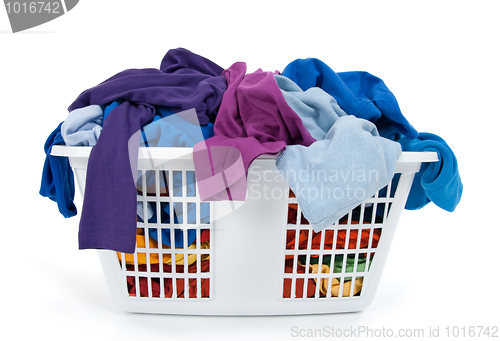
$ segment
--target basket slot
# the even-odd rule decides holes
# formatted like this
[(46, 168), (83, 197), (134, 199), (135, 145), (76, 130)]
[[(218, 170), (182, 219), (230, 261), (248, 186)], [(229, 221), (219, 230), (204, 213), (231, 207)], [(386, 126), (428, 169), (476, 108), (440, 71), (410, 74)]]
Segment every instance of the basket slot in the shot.
[(301, 210), (292, 192), (289, 193), (286, 236), (286, 244), (284, 252), (283, 291), (282, 298), (291, 300), (296, 299), (324, 299), (353, 298), (362, 294), (362, 288), (365, 277), (369, 274), (370, 265), (378, 245), (379, 239), (393, 199), (389, 197), (390, 191), (389, 185), (387, 191), (378, 193), (351, 211), (330, 227), (318, 233), (314, 232), (309, 224), (303, 219)]
[(131, 299), (143, 298), (158, 299), (206, 299), (210, 297), (210, 287), (212, 254), (211, 245), (211, 203), (201, 203), (198, 198), (194, 171), (186, 170), (139, 170), (137, 178), (138, 224), (138, 234), (135, 254), (117, 253), (124, 282), (127, 286), (127, 293)]

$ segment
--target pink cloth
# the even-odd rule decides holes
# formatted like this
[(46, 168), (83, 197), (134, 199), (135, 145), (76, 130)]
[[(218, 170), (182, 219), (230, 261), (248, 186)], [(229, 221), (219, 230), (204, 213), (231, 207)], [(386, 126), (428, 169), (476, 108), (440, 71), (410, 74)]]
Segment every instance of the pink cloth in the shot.
[(246, 64), (242, 62), (237, 62), (223, 72), (229, 88), (224, 94), (214, 126), (214, 136), (195, 145), (193, 157), (201, 200), (207, 201), (226, 200), (246, 200), (246, 178), (250, 164), (258, 156), (264, 154), (275, 154), (283, 150), (288, 145), (298, 144), (308, 146), (315, 141), (304, 126), (301, 119), (289, 106), (276, 82), (273, 72), (265, 72), (260, 69), (250, 74), (246, 74)]

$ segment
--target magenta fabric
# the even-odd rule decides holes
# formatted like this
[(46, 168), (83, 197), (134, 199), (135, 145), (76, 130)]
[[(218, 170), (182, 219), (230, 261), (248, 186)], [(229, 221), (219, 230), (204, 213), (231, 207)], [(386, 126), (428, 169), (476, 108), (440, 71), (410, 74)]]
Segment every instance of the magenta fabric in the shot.
[[(224, 94), (214, 127), (214, 136), (195, 145), (193, 157), (201, 200), (244, 200), (246, 195), (246, 178), (250, 164), (257, 157), (263, 154), (275, 154), (283, 150), (288, 145), (300, 144), (307, 147), (315, 141), (304, 126), (301, 119), (289, 106), (276, 82), (273, 72), (265, 72), (260, 69), (247, 75), (246, 63), (236, 62), (222, 73), (228, 84), (227, 90)], [(234, 155), (235, 148), (240, 153), (241, 159)]]

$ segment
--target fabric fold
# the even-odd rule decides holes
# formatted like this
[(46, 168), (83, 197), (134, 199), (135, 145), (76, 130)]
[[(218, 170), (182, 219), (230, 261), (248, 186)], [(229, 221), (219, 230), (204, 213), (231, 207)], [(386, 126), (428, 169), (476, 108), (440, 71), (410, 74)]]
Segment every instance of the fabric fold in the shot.
[(61, 127), (61, 133), (66, 145), (73, 146), (93, 146), (96, 144), (102, 130), (103, 112), (101, 106), (95, 105), (91, 105), (86, 107), (73, 110), (69, 114)]
[(323, 140), (315, 142), (309, 146), (288, 146), (277, 161), (276, 165), (288, 182), (291, 189), (295, 194), (304, 216), (312, 226), (316, 233), (336, 222), (363, 201), (371, 197), (390, 182), (394, 175), (396, 163), (401, 153), (401, 148), (399, 144), (388, 139), (380, 137), (374, 124), (366, 120), (349, 115), (338, 118)]
[(77, 215), (77, 209), (74, 203), (75, 188), (74, 181), (74, 175), (68, 158), (50, 155), (53, 145), (66, 145), (61, 134), (61, 127), (64, 122), (61, 122), (55, 130), (50, 134), (45, 143), (44, 148), (46, 156), (43, 167), (39, 194), (57, 203), (59, 212), (66, 218)]
[[(237, 62), (223, 72), (228, 84), (228, 89), (224, 94), (216, 121), (214, 125), (214, 137), (202, 142), (203, 145), (195, 146), (195, 150), (206, 150), (206, 153), (194, 153), (194, 162), (197, 178), (205, 181), (200, 183), (199, 190), (201, 200), (244, 200), (246, 196), (246, 178), (251, 162), (257, 157), (263, 154), (275, 154), (281, 151), (288, 145), (296, 144), (309, 145), (315, 141), (305, 127), (301, 120), (287, 103), (276, 82), (273, 72), (266, 72), (259, 69), (251, 74), (246, 74), (246, 64), (242, 62)], [(230, 172), (230, 179), (237, 185), (228, 192), (228, 184), (223, 184), (221, 176), (228, 167), (235, 162), (227, 162), (226, 158), (235, 159), (233, 147), (241, 154), (242, 167), (234, 167), (239, 173)], [(218, 179), (219, 186), (213, 186), (209, 183), (211, 178)]]
[(343, 72), (335, 73), (328, 65), (316, 58), (308, 58), (306, 59), (298, 59), (288, 64), (283, 71), (282, 75), (294, 81), (301, 89), (305, 91), (313, 87), (319, 87), (335, 98), (342, 109), (351, 115), (371, 121), (376, 125), (381, 136), (386, 137), (396, 132), (400, 133), (412, 139), (417, 137), (418, 133), (402, 114), (396, 98), (381, 79), (367, 72), (359, 71)]
[(223, 95), (227, 87), (222, 68), (209, 60), (184, 49), (169, 50), (162, 61), (159, 69), (131, 69), (120, 72), (98, 85), (83, 92), (69, 107), (70, 111), (92, 105), (106, 106), (118, 101), (110, 112), (106, 112), (106, 116), (100, 136), (89, 157), (86, 188), (80, 223), (79, 239), (80, 249), (108, 249), (128, 253), (134, 253), (137, 205), (135, 182), (139, 135), (135, 133), (154, 119), (156, 106), (163, 106), (175, 113), (194, 108), (198, 117), (199, 124), (205, 126), (214, 121)]
[(426, 151), (438, 153), (439, 161), (423, 163), (420, 170), (415, 176), (405, 207), (405, 209), (416, 210), (421, 208), (432, 202), (439, 207), (449, 212), (453, 212), (461, 200), (463, 190), (463, 186), (458, 168), (458, 163), (455, 155), (444, 139), (434, 134), (428, 133), (420, 133), (416, 139), (408, 139), (406, 136), (396, 141), (401, 144), (403, 151), (422, 152)]

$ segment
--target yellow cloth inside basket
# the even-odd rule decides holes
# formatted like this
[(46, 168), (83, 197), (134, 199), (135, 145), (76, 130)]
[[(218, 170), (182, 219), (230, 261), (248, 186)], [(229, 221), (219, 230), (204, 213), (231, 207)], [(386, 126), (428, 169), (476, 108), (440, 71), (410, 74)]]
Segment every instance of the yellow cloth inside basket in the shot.
[[(170, 246), (164, 245), (162, 249), (158, 249), (158, 243), (150, 237), (149, 240), (149, 247), (151, 252), (149, 254), (149, 264), (159, 264), (160, 252), (163, 256), (163, 263), (170, 265), (172, 265), (172, 256), (171, 252), (175, 252), (175, 250), (183, 251), (183, 248), (176, 248), (171, 250)], [(143, 252), (137, 252), (137, 264), (140, 265), (147, 264), (147, 260), (148, 254)], [(137, 233), (136, 238), (137, 248), (145, 248), (145, 235)], [(175, 253), (175, 265), (184, 265), (184, 254), (179, 253)], [(187, 265), (193, 264), (197, 259), (197, 254), (188, 254), (187, 259)], [(125, 260), (126, 264), (134, 264), (134, 254), (125, 254)], [(206, 240), (200, 244), (200, 249), (210, 249), (210, 241)], [(208, 260), (211, 256), (208, 254), (201, 254), (201, 261)], [(196, 239), (192, 244), (188, 246), (188, 249), (196, 249)], [(117, 252), (118, 258), (121, 261), (123, 253)], [(169, 253), (165, 253), (165, 250), (168, 250)]]
[[(332, 284), (331, 284), (330, 288), (332, 297), (338, 297), (340, 288), (340, 281), (336, 278), (320, 278), (320, 291), (326, 295), (328, 291), (328, 285), (330, 279)], [(350, 280), (348, 281), (344, 280), (342, 292), (342, 297), (349, 297), (350, 295), (351, 285), (352, 281)], [(355, 279), (353, 295), (355, 295), (361, 291), (363, 283), (363, 277)], [(330, 273), (330, 268), (327, 264), (322, 264), (321, 273)], [(319, 264), (314, 264), (310, 266), (312, 273), (318, 273), (318, 268)], [(317, 277), (313, 279), (317, 284)]]

